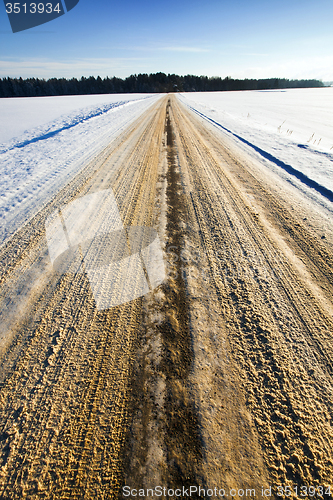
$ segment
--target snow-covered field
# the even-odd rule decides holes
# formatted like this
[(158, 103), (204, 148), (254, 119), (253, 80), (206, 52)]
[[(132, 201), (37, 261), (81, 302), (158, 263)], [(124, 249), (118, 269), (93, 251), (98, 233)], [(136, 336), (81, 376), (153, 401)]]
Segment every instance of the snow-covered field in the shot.
[(84, 166), (86, 162), (104, 147), (155, 102), (160, 95), (138, 94), (78, 96), (0, 99), (0, 245), (11, 234), (33, 215), (67, 182)]
[(207, 118), (234, 138), (240, 146), (267, 160), (267, 164), (273, 165), (307, 183), (311, 186), (311, 181), (314, 181), (313, 185), (320, 193), (321, 187), (333, 193), (333, 87), (313, 89), (294, 89), (270, 91), (211, 92), (181, 94), (180, 99), (198, 113)]

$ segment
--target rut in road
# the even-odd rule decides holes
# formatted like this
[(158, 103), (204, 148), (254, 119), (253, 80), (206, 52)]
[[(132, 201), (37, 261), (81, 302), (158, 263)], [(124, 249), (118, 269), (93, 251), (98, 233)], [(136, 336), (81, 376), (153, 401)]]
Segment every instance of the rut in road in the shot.
[[(194, 486), (244, 489), (254, 489), (259, 497), (262, 487), (283, 485), (325, 487), (333, 480), (332, 411), (333, 328), (332, 315), (332, 251), (261, 175), (253, 175), (253, 166), (219, 134), (170, 95), (162, 98), (91, 163), (0, 250), (1, 288), (0, 316), (6, 334), (1, 353), (0, 436), (0, 497), (7, 499), (100, 499), (123, 498), (122, 485), (138, 488)], [(167, 266), (167, 281), (144, 297), (105, 311), (97, 311), (87, 275), (56, 275), (48, 259), (44, 225), (49, 214), (70, 201), (91, 192), (112, 188), (125, 226), (138, 225), (154, 227), (159, 233)]]
[(187, 222), (187, 214), (174, 143), (174, 136), (170, 119), (170, 100), (168, 100), (166, 110), (165, 135), (164, 139), (165, 171), (160, 174), (166, 188), (159, 201), (164, 198), (167, 205), (165, 212), (166, 220), (165, 234), (167, 243), (167, 249), (173, 249), (169, 267), (168, 280), (146, 302), (143, 316), (144, 330), (137, 356), (134, 393), (140, 396), (134, 400), (132, 431), (132, 436), (128, 441), (126, 482), (133, 487), (155, 488), (158, 484), (171, 489), (179, 489), (202, 486), (206, 483), (202, 473), (202, 462), (204, 458), (200, 428), (189, 378), (192, 370), (193, 360), (193, 342), (189, 319), (189, 311), (186, 286), (182, 272), (181, 251), (184, 245), (184, 228)]

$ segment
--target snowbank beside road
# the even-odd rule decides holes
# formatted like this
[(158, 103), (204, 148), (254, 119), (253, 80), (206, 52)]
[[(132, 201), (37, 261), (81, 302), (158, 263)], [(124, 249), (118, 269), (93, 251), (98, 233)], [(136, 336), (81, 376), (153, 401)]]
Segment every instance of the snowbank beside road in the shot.
[(320, 187), (333, 192), (333, 88), (320, 88), (318, 89), (294, 89), (271, 91), (256, 91), (193, 93), (181, 94), (180, 99), (199, 114), (214, 123), (236, 139), (240, 145), (254, 152), (288, 173), (297, 177), (301, 180), (302, 176)]
[(1, 126), (0, 135), (0, 244), (34, 214), (95, 155), (159, 98), (160, 95), (134, 94), (116, 95), (31, 98), (0, 99)]
[(96, 111), (119, 106), (122, 103), (140, 100), (150, 96), (146, 94), (115, 94), (111, 95), (91, 95), (69, 96), (61, 96), (26, 98), (0, 98), (0, 146), (17, 137), (18, 141), (23, 134), (36, 135), (38, 130), (42, 131), (46, 128), (52, 127), (53, 123), (59, 123), (63, 120), (67, 121), (71, 117), (85, 116)]

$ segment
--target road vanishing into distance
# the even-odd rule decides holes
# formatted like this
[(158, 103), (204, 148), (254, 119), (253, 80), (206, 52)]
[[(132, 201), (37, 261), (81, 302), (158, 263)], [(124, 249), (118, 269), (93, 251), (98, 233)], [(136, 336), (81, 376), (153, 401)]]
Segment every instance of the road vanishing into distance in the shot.
[[(260, 499), (262, 488), (272, 487), (272, 498), (278, 498), (278, 485), (292, 486), (290, 498), (300, 497), (300, 487), (316, 487), (315, 498), (330, 498), (322, 488), (333, 487), (333, 243), (325, 210), (329, 203), (318, 194), (269, 172), (267, 165), (240, 148), (231, 138), (184, 106), (174, 94), (161, 96), (141, 117), (80, 171), (78, 175), (0, 248), (1, 291), (0, 316), (3, 337), (0, 354), (0, 499), (102, 500), (124, 498), (123, 486), (138, 490), (160, 486), (172, 489), (195, 487), (224, 489), (228, 497), (243, 498), (242, 490), (254, 489)], [(146, 295), (108, 309), (97, 309), (87, 272), (57, 272), (50, 262), (45, 227), (49, 215), (72, 201), (105, 189), (113, 191), (124, 226), (144, 226), (156, 229), (162, 246), (166, 279)]]

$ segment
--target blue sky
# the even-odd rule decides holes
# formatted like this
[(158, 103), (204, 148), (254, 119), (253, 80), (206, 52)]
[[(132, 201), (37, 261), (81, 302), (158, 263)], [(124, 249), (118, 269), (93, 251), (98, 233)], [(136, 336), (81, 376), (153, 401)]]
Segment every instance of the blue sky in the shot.
[(293, 78), (317, 78), (333, 82), (333, 0), (280, 0), (276, 3), (269, 0), (171, 0), (164, 2), (157, 0), (123, 0), (115, 2), (103, 0), (80, 0), (78, 5), (63, 16), (39, 27), (13, 34), (5, 10), (4, 3), (0, 3), (0, 77), (51, 77), (112, 76), (125, 77), (131, 74), (158, 72), (244, 78), (282, 77)]

